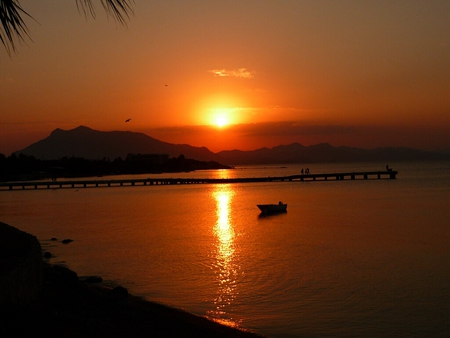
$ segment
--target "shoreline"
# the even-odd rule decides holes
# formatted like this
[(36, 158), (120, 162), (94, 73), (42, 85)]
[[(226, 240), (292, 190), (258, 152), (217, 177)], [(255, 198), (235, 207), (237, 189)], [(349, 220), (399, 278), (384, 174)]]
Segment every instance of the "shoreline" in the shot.
[[(8, 238), (10, 231), (20, 235), (28, 241), (30, 237), (40, 244), (35, 237), (0, 222), (0, 283), (11, 282), (15, 285), (22, 284), (27, 285), (19, 291), (14, 290), (10, 292), (12, 296), (18, 296), (31, 287), (38, 285), (40, 290), (39, 295), (28, 300), (10, 301), (6, 298), (0, 299), (0, 336), (33, 336), (37, 335), (49, 337), (189, 337), (209, 337), (264, 338), (256, 333), (226, 326), (203, 317), (182, 310), (146, 300), (140, 297), (129, 294), (127, 289), (120, 286), (114, 287), (105, 286), (100, 283), (88, 283), (84, 277), (79, 277), (77, 273), (64, 266), (44, 262), (42, 250), (38, 259), (39, 279), (24, 280), (22, 272), (17, 279), (14, 271), (25, 271), (29, 268), (22, 269), (22, 262), (17, 263), (17, 256), (29, 256), (29, 248), (22, 247), (20, 254), (15, 249), (18, 238)], [(30, 264), (35, 268), (35, 262)], [(8, 264), (11, 260), (15, 264)], [(4, 250), (10, 248), (14, 251)]]
[(0, 307), (0, 333), (15, 336), (29, 336), (38, 333), (43, 336), (52, 337), (126, 337), (224, 337), (263, 338), (255, 333), (222, 325), (203, 317), (197, 316), (182, 310), (145, 300), (140, 297), (129, 294), (126, 289), (120, 286), (113, 288), (95, 284), (90, 284), (80, 280), (75, 272), (62, 266), (44, 263), (44, 280), (42, 294), (38, 301), (25, 305)]

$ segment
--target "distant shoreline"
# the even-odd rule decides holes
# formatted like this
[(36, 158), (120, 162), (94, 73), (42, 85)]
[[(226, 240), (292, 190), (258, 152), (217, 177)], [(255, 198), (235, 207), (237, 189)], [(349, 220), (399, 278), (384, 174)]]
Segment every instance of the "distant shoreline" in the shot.
[(113, 161), (105, 160), (91, 160), (83, 158), (65, 158), (58, 160), (39, 160), (34, 157), (21, 154), (18, 156), (13, 156), (6, 158), (0, 158), (0, 182), (31, 181), (50, 179), (55, 180), (59, 178), (73, 178), (96, 177), (119, 175), (128, 175), (151, 174), (174, 173), (189, 172), (201, 170), (228, 169), (232, 169), (234, 167), (211, 161), (200, 161), (192, 159), (187, 159), (182, 156), (170, 159), (165, 157), (161, 161), (156, 161), (152, 156), (146, 157), (142, 155), (143, 159), (137, 155), (131, 156), (125, 160), (117, 159)]

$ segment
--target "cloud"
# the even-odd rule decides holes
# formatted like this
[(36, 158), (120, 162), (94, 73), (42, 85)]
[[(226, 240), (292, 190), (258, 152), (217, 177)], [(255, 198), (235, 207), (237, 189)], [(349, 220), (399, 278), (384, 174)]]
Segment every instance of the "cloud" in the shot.
[[(219, 151), (227, 149), (253, 150), (263, 147), (273, 147), (283, 144), (289, 144), (297, 142), (306, 146), (323, 143), (327, 143), (337, 146), (343, 146), (369, 149), (379, 147), (413, 147), (418, 149), (431, 150), (448, 148), (448, 130), (445, 126), (439, 129), (431, 129), (425, 126), (415, 127), (388, 125), (354, 125), (322, 123), (318, 122), (286, 121), (273, 121), (271, 122), (259, 122), (228, 125), (225, 129), (219, 130), (209, 125), (196, 125), (154, 128), (145, 130), (147, 134), (166, 142), (178, 144), (189, 144)], [(427, 143), (423, 140), (432, 140)]]
[[(323, 135), (340, 135), (352, 134), (356, 132), (357, 128), (353, 126), (326, 124), (322, 125), (318, 124), (314, 125), (293, 121), (273, 121), (271, 122), (245, 123), (239, 124), (232, 124), (227, 127), (228, 132), (249, 136), (267, 137), (282, 136), (300, 136)], [(188, 126), (166, 127), (155, 128), (156, 131), (171, 134), (190, 134), (203, 133), (211, 129), (211, 125), (190, 125)]]
[(245, 78), (249, 79), (254, 77), (254, 71), (250, 71), (245, 68), (242, 68), (233, 70), (220, 69), (210, 70), (209, 72), (213, 73), (215, 75), (213, 76), (224, 77), (230, 77)]
[(326, 124), (324, 125), (316, 124), (318, 125), (305, 124), (293, 121), (279, 121), (275, 122), (265, 122), (250, 124), (246, 124), (236, 125), (236, 129), (243, 133), (247, 134), (249, 136), (262, 136), (266, 137), (283, 136), (300, 136), (323, 135), (347, 134), (355, 132), (355, 127), (351, 126)]

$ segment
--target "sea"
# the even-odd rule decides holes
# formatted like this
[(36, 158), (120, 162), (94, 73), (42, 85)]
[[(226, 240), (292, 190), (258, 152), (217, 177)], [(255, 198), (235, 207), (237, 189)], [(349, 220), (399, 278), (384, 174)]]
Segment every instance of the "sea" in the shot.
[[(132, 294), (229, 325), (271, 337), (450, 337), (450, 162), (442, 162), (401, 162), (388, 165), (399, 173), (396, 179), (372, 179), (221, 184), (199, 184), (0, 191), (0, 221), (37, 236), (44, 250), (52, 253), (51, 263), (66, 265), (80, 276), (101, 276), (105, 284), (124, 286)], [(232, 170), (214, 170), (185, 173), (136, 175), (129, 178), (168, 177), (217, 178), (283, 176), (300, 174), (302, 168), (314, 173), (356, 172), (385, 170), (386, 163), (333, 163), (329, 164), (295, 164), (237, 167)], [(279, 202), (288, 203), (287, 213), (263, 217), (256, 205)], [(62, 244), (62, 239), (73, 239), (70, 244)]]

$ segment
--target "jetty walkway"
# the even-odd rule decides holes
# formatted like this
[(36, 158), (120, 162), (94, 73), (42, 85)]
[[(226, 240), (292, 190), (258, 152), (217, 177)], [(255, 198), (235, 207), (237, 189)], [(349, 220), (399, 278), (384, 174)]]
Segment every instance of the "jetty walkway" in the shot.
[(335, 173), (307, 174), (273, 177), (233, 178), (156, 178), (134, 179), (104, 179), (98, 180), (92, 179), (57, 181), (31, 181), (9, 182), (0, 182), (0, 191), (48, 189), (76, 188), (109, 187), (167, 185), (196, 184), (220, 184), (243, 183), (280, 182), (293, 182), (339, 180), (396, 179), (397, 171), (388, 170), (386, 171), (354, 172)]

